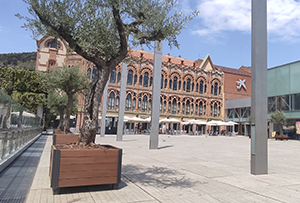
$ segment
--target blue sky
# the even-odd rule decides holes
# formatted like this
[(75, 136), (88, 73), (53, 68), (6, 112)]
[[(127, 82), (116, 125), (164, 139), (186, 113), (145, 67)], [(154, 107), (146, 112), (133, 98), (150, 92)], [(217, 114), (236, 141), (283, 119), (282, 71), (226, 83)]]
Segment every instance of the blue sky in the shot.
[[(187, 23), (187, 28), (177, 37), (180, 44), (180, 49), (175, 48), (169, 49), (164, 42), (163, 53), (165, 54), (169, 53), (173, 56), (180, 56), (186, 59), (197, 60), (198, 58), (203, 59), (208, 53), (214, 64), (234, 68), (238, 68), (243, 65), (246, 66), (251, 66), (251, 0), (179, 0), (176, 9), (184, 11), (184, 13), (191, 13), (194, 9), (200, 11), (200, 14), (190, 22)], [(299, 60), (300, 60), (300, 4), (299, 0), (268, 0), (268, 67), (273, 67)], [(0, 53), (14, 53), (36, 51), (36, 44), (35, 40), (31, 38), (31, 32), (20, 27), (25, 23), (14, 15), (18, 13), (28, 17), (27, 6), (22, 0), (0, 0), (0, 40), (1, 42)]]

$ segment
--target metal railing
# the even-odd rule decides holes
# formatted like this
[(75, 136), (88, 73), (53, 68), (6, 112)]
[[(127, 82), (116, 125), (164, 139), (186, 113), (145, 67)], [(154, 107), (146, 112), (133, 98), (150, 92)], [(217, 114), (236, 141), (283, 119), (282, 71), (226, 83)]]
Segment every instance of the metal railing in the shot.
[(4, 131), (0, 131), (0, 160), (5, 159), (8, 155), (12, 154), (17, 150), (28, 143), (31, 140), (42, 132), (42, 128), (41, 127), (37, 127), (35, 128), (17, 128), (9, 130)]

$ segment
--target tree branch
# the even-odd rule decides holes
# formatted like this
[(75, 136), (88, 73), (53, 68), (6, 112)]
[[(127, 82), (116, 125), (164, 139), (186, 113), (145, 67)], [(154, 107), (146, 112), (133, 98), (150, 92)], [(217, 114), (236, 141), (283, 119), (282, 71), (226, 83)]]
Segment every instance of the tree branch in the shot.
[(105, 62), (100, 56), (100, 52), (96, 50), (94, 52), (88, 53), (81, 48), (76, 41), (76, 40), (73, 39), (71, 34), (62, 26), (55, 26), (50, 22), (49, 21), (46, 16), (43, 16), (39, 11), (39, 10), (32, 6), (32, 7), (34, 11), (37, 15), (42, 23), (47, 26), (49, 27), (58, 34), (67, 42), (68, 42), (69, 47), (73, 49), (76, 53), (80, 55), (87, 60), (92, 62), (98, 66), (99, 68), (104, 66)]
[(107, 63), (108, 67), (112, 67), (110, 68), (112, 69), (122, 61), (126, 56), (128, 51), (127, 48), (128, 44), (127, 43), (127, 37), (128, 37), (125, 31), (123, 22), (122, 22), (120, 14), (120, 10), (118, 9), (114, 6), (112, 6), (112, 10), (114, 19), (117, 26), (118, 33), (120, 38), (120, 48), (117, 54), (116, 53), (116, 57), (114, 57), (110, 60)]

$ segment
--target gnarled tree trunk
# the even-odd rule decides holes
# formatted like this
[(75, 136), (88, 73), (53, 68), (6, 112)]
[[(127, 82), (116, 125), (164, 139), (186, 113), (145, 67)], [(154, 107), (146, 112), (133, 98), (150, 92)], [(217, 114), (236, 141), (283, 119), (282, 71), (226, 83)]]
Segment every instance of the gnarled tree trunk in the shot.
[(95, 142), (95, 137), (97, 132), (98, 124), (98, 118), (99, 108), (102, 96), (108, 96), (103, 94), (104, 89), (109, 77), (109, 73), (110, 73), (109, 67), (102, 67), (101, 69), (97, 68), (97, 71), (95, 75), (89, 91), (86, 96), (85, 101), (84, 111), (83, 124), (80, 130), (79, 141), (84, 143), (87, 145)]

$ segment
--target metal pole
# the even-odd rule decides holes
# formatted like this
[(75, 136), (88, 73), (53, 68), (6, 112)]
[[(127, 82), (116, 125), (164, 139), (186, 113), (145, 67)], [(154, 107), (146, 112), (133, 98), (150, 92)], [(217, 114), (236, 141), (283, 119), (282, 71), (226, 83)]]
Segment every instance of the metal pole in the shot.
[(267, 128), (267, 4), (266, 0), (252, 0), (252, 32), (251, 67), (251, 90), (251, 122), (254, 123), (251, 127), (251, 174), (257, 175), (260, 174), (268, 174), (268, 163)]
[(107, 103), (107, 99), (108, 85), (108, 81), (104, 89), (103, 96), (102, 113), (101, 128), (101, 132), (100, 137), (104, 137), (105, 135), (105, 129), (106, 119)]
[(117, 141), (122, 141), (123, 137), (123, 133), (124, 119), (125, 103), (126, 89), (126, 85), (127, 77), (126, 79), (127, 73), (127, 64), (123, 62), (122, 65), (121, 80), (120, 93), (119, 110), (118, 124), (117, 135)]
[(160, 108), (159, 110), (160, 105), (161, 79), (162, 59), (162, 41), (155, 41), (154, 58), (153, 84), (152, 89), (152, 101), (151, 122), (150, 143), (149, 149), (158, 149), (158, 140), (159, 126), (159, 122)]

